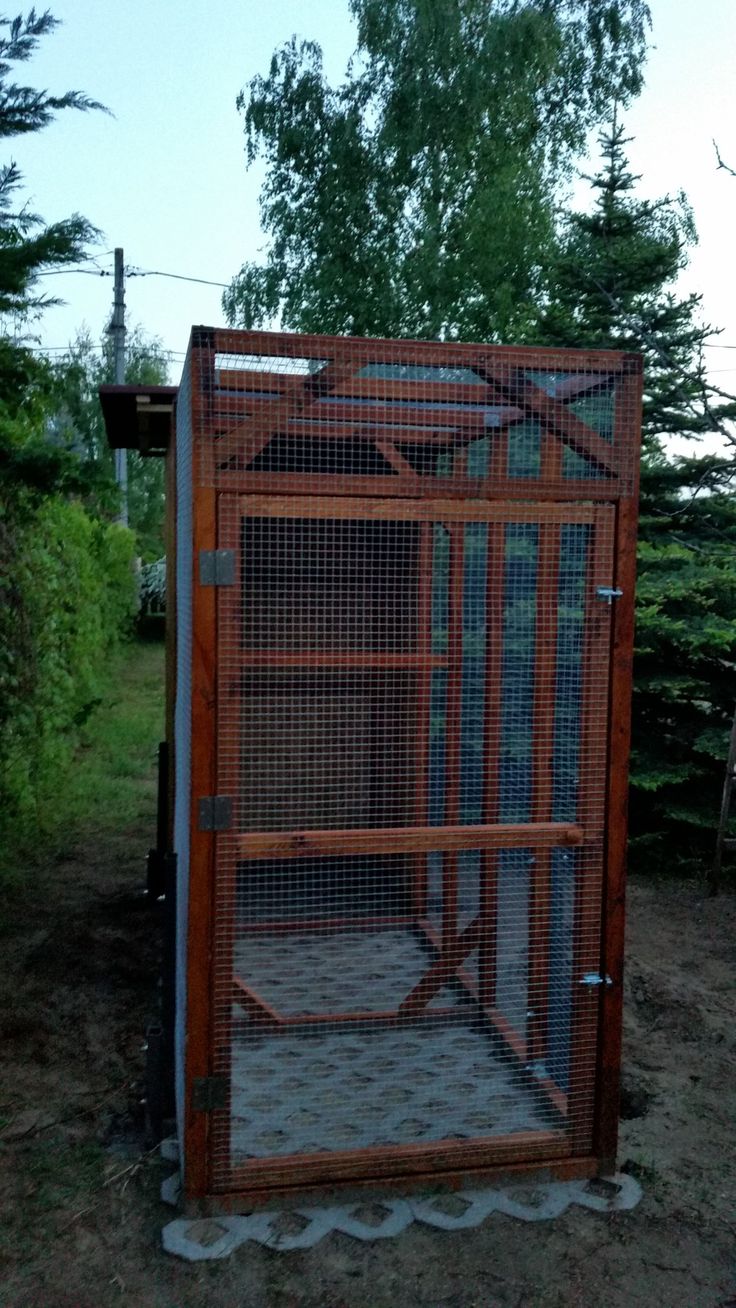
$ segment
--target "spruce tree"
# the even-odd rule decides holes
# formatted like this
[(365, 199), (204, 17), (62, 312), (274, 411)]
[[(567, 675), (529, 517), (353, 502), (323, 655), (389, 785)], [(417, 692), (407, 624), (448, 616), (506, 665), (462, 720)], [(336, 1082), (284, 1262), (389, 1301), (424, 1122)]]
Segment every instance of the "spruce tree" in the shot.
[[(736, 401), (708, 384), (704, 350), (714, 333), (701, 318), (701, 296), (678, 296), (674, 286), (696, 234), (684, 195), (650, 201), (636, 196), (637, 177), (629, 170), (623, 127), (615, 120), (601, 140), (602, 167), (589, 181), (597, 196), (591, 212), (572, 212), (565, 221), (549, 276), (549, 300), (539, 320), (537, 340), (544, 344), (640, 351), (644, 357), (643, 455), (635, 670), (631, 810), (632, 862), (644, 868), (700, 870), (712, 852), (729, 728), (736, 692), (736, 504), (730, 492), (736, 468), (729, 450)], [(673, 453), (674, 436), (693, 441), (692, 454)], [(703, 437), (707, 446), (724, 448), (724, 454), (701, 453)]]
[[(45, 491), (63, 483), (71, 468), (62, 451), (49, 449), (42, 437), (50, 396), (51, 372), (23, 340), (23, 325), (57, 300), (37, 290), (40, 273), (73, 264), (85, 258), (86, 247), (97, 235), (96, 229), (78, 213), (49, 225), (18, 198), (24, 179), (13, 159), (0, 163), (0, 491), (4, 481)], [(65, 109), (89, 110), (104, 107), (75, 90), (56, 95), (13, 80), (18, 67), (31, 59), (41, 40), (53, 32), (59, 22), (47, 11), (39, 13), (32, 9), (27, 15), (9, 19), (0, 15), (0, 136), (3, 140), (41, 130)]]

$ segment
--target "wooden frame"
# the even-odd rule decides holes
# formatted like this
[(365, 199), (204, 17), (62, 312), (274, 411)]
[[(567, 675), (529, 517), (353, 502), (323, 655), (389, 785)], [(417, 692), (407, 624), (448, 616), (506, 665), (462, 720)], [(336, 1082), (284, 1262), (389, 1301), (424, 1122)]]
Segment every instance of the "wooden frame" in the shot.
[[(421, 635), (415, 653), (242, 649), (240, 671), (379, 668), (416, 674), (418, 723), (428, 723), (432, 671), (449, 668), (447, 751), (449, 777), (445, 827), (427, 826), (427, 744), (417, 754), (415, 826), (227, 833), (200, 832), (195, 821), (198, 795), (216, 794), (225, 756), (217, 740), (217, 719), (234, 691), (217, 665), (218, 643), (234, 620), (233, 600), (214, 588), (194, 586), (192, 807), (187, 995), (187, 1083), (227, 1070), (221, 980), (215, 986), (215, 971), (227, 972), (224, 926), (212, 957), (216, 923), (232, 920), (233, 877), (215, 873), (217, 859), (298, 859), (339, 854), (404, 853), (413, 860), (413, 922), (437, 958), (398, 1011), (323, 1014), (321, 1019), (350, 1027), (372, 1022), (431, 1021), (424, 997), (455, 976), (521, 1070), (543, 1051), (549, 981), (542, 950), (533, 947), (530, 986), (541, 998), (525, 1040), (512, 1029), (495, 1004), (496, 959), (490, 926), (495, 920), (498, 850), (534, 847), (540, 858), (532, 890), (533, 940), (546, 936), (551, 908), (551, 850), (580, 848), (596, 869), (589, 883), (579, 870), (575, 970), (598, 971), (613, 984), (575, 993), (571, 1038), (586, 1050), (564, 1095), (551, 1079), (536, 1075), (559, 1114), (577, 1113), (572, 1131), (389, 1148), (269, 1160), (230, 1169), (226, 1186), (214, 1159), (227, 1150), (227, 1111), (195, 1112), (187, 1089), (185, 1189), (190, 1202), (228, 1211), (245, 1200), (327, 1183), (411, 1183), (412, 1179), (551, 1165), (581, 1176), (614, 1165), (620, 1047), (626, 772), (631, 667), (636, 511), (636, 454), (641, 365), (635, 356), (588, 352), (498, 349), (405, 342), (367, 342), (201, 330), (192, 338), (194, 550), (233, 547), (222, 531), (222, 505), (238, 503), (236, 513), (259, 518), (319, 520), (416, 522), (426, 566), (433, 523), (449, 524), (451, 544), (450, 626), (448, 655), (436, 654)], [(534, 740), (532, 815), (528, 823), (501, 822), (497, 775), (491, 767), (483, 783), (485, 822), (465, 826), (459, 822), (463, 525), (488, 525), (488, 589), (501, 585), (505, 524), (541, 524), (535, 706), (544, 727)], [(554, 822), (549, 771), (554, 727), (543, 711), (555, 685), (556, 600), (561, 530), (572, 523), (591, 531), (589, 582), (625, 592), (612, 608), (589, 598), (586, 665), (595, 669), (584, 690), (584, 739), (597, 744), (600, 763), (587, 789), (605, 788), (607, 815), (599, 829), (577, 822)], [(408, 367), (473, 368), (496, 421), (487, 475), (469, 476), (462, 450), (479, 432), (475, 415), (455, 412), (456, 383), (437, 380), (432, 424), (422, 406), (425, 383), (356, 377), (357, 365), (366, 359)], [(373, 442), (393, 469), (387, 476), (248, 470), (283, 423), (298, 437)], [(463, 930), (446, 914), (440, 936), (426, 917), (426, 851), (445, 851), (445, 893), (452, 898), (457, 850), (482, 850), (481, 902), (477, 919)], [(522, 415), (532, 415), (542, 426), (541, 463), (537, 478), (510, 477), (504, 451), (509, 432)], [(216, 373), (216, 358), (230, 354), (330, 361), (316, 379), (253, 370)], [(617, 388), (612, 441), (605, 440), (567, 406), (614, 382)], [(484, 731), (486, 758), (498, 747), (501, 683), (498, 644), (488, 639)], [(420, 443), (457, 450), (453, 477), (423, 477), (406, 461), (401, 448)], [(264, 1029), (283, 1031), (316, 1019), (284, 1017), (236, 978), (239, 1005)], [(521, 376), (526, 368), (567, 373), (553, 395)], [(589, 461), (595, 477), (563, 476), (564, 447)], [(462, 967), (472, 940), (482, 940), (476, 983)], [(265, 922), (249, 929), (284, 933), (290, 924)], [(426, 585), (417, 602), (424, 622), (431, 600)], [(440, 420), (455, 423), (450, 437), (435, 430)], [(595, 1076), (595, 1095), (576, 1107)], [(395, 402), (406, 404), (397, 434)], [(365, 417), (363, 401), (383, 400)], [(245, 451), (246, 466), (228, 466)], [(363, 918), (350, 929), (367, 929)]]

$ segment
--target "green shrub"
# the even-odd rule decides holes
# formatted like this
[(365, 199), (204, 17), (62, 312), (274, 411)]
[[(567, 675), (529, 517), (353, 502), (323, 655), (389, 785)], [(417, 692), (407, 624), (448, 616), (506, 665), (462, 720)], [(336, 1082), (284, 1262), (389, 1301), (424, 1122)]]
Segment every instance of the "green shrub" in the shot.
[(4, 742), (0, 772), (0, 873), (11, 877), (17, 853), (28, 840), (45, 835), (45, 801), (58, 782), (59, 770), (70, 766), (80, 727), (103, 693), (107, 660), (114, 645), (130, 631), (136, 605), (136, 588), (133, 570), (134, 536), (127, 529), (91, 518), (80, 504), (54, 495), (40, 500), (19, 492), (0, 498), (0, 730)]

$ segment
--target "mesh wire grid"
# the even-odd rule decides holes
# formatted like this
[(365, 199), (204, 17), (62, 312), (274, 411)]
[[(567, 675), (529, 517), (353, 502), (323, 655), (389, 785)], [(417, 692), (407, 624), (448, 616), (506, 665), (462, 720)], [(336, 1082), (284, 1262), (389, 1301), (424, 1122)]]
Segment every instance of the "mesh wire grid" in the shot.
[(635, 485), (638, 414), (626, 356), (217, 332), (199, 338), (199, 393), (194, 404), (197, 482), (216, 491), (216, 546), (232, 556), (228, 584), (216, 588), (216, 793), (231, 800), (231, 825), (215, 836), (212, 942), (212, 1071), (227, 1081), (227, 1106), (212, 1114), (209, 1140), (211, 1189), (230, 1191), (275, 1167), (319, 1165), (326, 1177), (335, 1159), (407, 1155), (462, 1141), (480, 1150), (500, 1140), (545, 1155), (590, 1148), (594, 1101), (598, 995), (587, 981), (599, 971), (610, 647), (614, 561), (615, 500)]

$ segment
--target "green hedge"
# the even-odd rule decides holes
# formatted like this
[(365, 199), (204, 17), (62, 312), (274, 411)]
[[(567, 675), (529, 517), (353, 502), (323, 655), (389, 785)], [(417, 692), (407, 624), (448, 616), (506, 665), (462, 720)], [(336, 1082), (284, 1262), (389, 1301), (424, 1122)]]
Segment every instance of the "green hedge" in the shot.
[(0, 764), (0, 873), (11, 877), (20, 852), (28, 840), (41, 839), (50, 824), (50, 804), (62, 770), (70, 765), (81, 725), (102, 695), (108, 656), (114, 644), (130, 631), (136, 607), (136, 587), (133, 569), (134, 537), (127, 529), (92, 518), (80, 504), (54, 495), (40, 500), (17, 490), (12, 496), (0, 496), (0, 735), (3, 743)]

